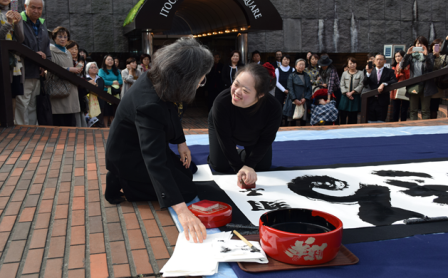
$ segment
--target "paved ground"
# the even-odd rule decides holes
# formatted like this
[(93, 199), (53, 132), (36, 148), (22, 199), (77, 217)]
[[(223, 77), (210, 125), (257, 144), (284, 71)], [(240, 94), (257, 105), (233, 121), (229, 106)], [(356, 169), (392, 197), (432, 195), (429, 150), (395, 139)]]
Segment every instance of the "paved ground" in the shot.
[[(159, 271), (172, 253), (178, 233), (167, 210), (161, 210), (156, 202), (124, 203), (120, 205), (111, 205), (102, 197), (105, 189), (105, 145), (108, 135), (108, 129), (86, 129), (24, 126), (11, 128), (0, 129), (0, 278), (23, 277), (141, 277), (158, 275)], [(356, 125), (341, 127), (301, 127), (281, 128), (281, 130), (302, 129), (312, 129), (321, 130), (339, 128), (448, 125), (448, 118), (444, 119), (384, 124)], [(207, 133), (206, 126), (190, 126), (185, 122), (186, 134)], [(204, 125), (204, 118), (198, 124)]]

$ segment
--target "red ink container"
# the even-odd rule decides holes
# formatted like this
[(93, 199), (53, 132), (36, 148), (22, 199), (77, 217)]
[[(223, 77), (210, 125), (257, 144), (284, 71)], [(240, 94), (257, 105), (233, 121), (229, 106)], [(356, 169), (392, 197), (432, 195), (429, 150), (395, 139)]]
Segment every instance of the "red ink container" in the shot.
[(273, 211), (267, 212), (260, 217), (259, 224), (260, 242), (261, 246), (267, 255), (274, 259), (285, 263), (297, 265), (314, 265), (326, 263), (334, 259), (339, 251), (341, 245), (343, 225), (340, 219), (328, 213), (320, 211), (307, 209), (281, 209)]
[(226, 203), (206, 200), (202, 200), (189, 206), (188, 207), (193, 214), (203, 223), (206, 228), (215, 228), (223, 226), (231, 222), (232, 218), (232, 207)]
[(239, 181), (241, 182), (236, 184), (242, 189), (249, 189), (256, 188), (256, 184), (255, 183), (247, 185), (244, 183), (242, 179)]

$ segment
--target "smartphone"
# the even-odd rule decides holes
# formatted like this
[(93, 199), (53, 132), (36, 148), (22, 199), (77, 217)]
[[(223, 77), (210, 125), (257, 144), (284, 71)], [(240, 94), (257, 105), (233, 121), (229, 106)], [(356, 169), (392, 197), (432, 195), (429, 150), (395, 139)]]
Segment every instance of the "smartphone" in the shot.
[(415, 52), (422, 52), (423, 50), (423, 48), (421, 47), (414, 47), (413, 50)]
[(434, 47), (434, 52), (438, 52), (436, 53), (440, 52), (440, 45), (439, 44), (435, 44)]
[(373, 69), (373, 62), (372, 61), (368, 61), (368, 69)]
[(10, 7), (11, 7), (10, 10), (15, 11), (17, 12), (18, 10), (18, 0), (11, 0)]

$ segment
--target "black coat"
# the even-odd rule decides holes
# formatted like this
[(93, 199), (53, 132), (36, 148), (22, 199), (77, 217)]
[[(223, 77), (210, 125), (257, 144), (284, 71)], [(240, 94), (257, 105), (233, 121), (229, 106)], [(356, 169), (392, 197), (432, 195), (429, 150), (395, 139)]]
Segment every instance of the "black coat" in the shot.
[[(377, 70), (375, 66), (371, 73), (369, 78), (366, 73), (364, 80), (364, 86), (369, 86), (370, 90), (374, 90), (378, 88), (382, 83), (386, 83), (389, 85), (393, 84), (398, 82), (395, 75), (394, 71), (388, 68), (384, 67), (381, 76), (379, 83), (378, 84), (377, 75)], [(378, 95), (378, 100), (380, 105), (389, 105), (390, 103), (390, 93), (388, 92), (384, 92), (384, 91)]]
[(168, 143), (177, 144), (185, 142), (185, 136), (177, 113), (178, 109), (173, 103), (162, 101), (157, 94), (148, 76), (145, 74), (136, 81), (127, 93), (127, 97), (122, 99), (116, 112), (115, 118), (111, 126), (106, 148), (106, 168), (116, 176), (121, 179), (143, 183), (151, 181), (155, 191), (161, 207), (168, 207), (185, 201), (170, 170), (169, 156), (171, 152)]
[[(433, 71), (434, 67), (434, 57), (432, 53), (430, 53), (426, 56), (424, 56), (424, 60), (423, 60), (421, 69), (422, 75)], [(438, 93), (438, 89), (434, 79), (431, 79), (424, 82), (424, 96), (426, 97), (434, 95), (434, 94)], [(403, 58), (402, 62), (400, 64), (401, 69), (402, 68), (406, 68), (409, 64), (410, 66), (410, 79), (414, 78), (415, 64), (412, 55), (406, 54)], [(441, 49), (445, 48), (443, 44)]]
[[(231, 67), (229, 64), (225, 64), (222, 69), (221, 74), (223, 84), (223, 88), (226, 89), (230, 87), (232, 85), (233, 81), (231, 78), (230, 73), (231, 75)], [(237, 70), (238, 70), (244, 66), (244, 64), (240, 64), (242, 65), (237, 65)], [(236, 73), (235, 74), (236, 76)]]

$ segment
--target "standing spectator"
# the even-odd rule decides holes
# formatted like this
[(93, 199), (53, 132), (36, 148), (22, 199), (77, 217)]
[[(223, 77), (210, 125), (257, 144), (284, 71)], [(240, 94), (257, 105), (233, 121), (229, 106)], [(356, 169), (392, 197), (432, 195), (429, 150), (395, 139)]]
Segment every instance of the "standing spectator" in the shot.
[[(88, 101), (86, 97), (88, 92), (84, 87), (78, 86), (78, 95), (81, 112), (75, 115), (76, 123), (76, 127), (87, 127), (87, 124), (85, 116), (88, 112)], [(84, 56), (79, 55), (79, 45), (74, 41), (69, 41), (66, 46), (66, 49), (71, 53), (73, 61), (73, 66), (82, 69), (81, 73), (77, 74), (80, 78), (85, 78), (85, 74), (84, 70), (86, 62)]]
[(85, 49), (79, 48), (79, 55), (83, 57), (83, 58), (86, 63), (91, 62), (91, 58), (88, 56), (88, 52)]
[(287, 85), (289, 92), (286, 97), (285, 104), (283, 108), (283, 115), (287, 117), (287, 121), (289, 126), (296, 126), (296, 121), (293, 117), (294, 112), (296, 105), (298, 106), (302, 105), (305, 112), (300, 120), (300, 126), (306, 126), (307, 116), (308, 118), (307, 111), (310, 106), (310, 101), (312, 94), (312, 86), (309, 75), (304, 72), (306, 63), (304, 59), (298, 59), (295, 63), (295, 67), (296, 71), (289, 75), (287, 81)]
[(306, 57), (306, 68), (308, 68), (311, 64), (310, 65), (310, 60), (313, 54), (311, 51), (308, 51)]
[(276, 86), (275, 97), (279, 102), (283, 108), (284, 103), (286, 95), (289, 93), (288, 86), (287, 88), (288, 79), (291, 73), (294, 72), (294, 68), (290, 67), (290, 56), (288, 55), (283, 55), (282, 60), (281, 58), (282, 63), (281, 63), (280, 67), (279, 67), (275, 69), (276, 80)]
[[(76, 126), (76, 114), (80, 112), (80, 108), (78, 94), (78, 89), (76, 85), (61, 79), (57, 82), (63, 82), (68, 92), (68, 96), (63, 98), (50, 98), (51, 102), (53, 118), (53, 124), (56, 126)], [(70, 37), (69, 32), (66, 28), (59, 26), (52, 31), (52, 38), (56, 45), (50, 45), (51, 56), (54, 63), (75, 74), (80, 74), (83, 69), (78, 67), (73, 67), (73, 59), (71, 53), (65, 48)], [(49, 94), (52, 95), (52, 90), (56, 90), (57, 86), (52, 86), (48, 88), (50, 90)], [(47, 78), (51, 79), (52, 72), (47, 72)]]
[(229, 64), (223, 66), (222, 72), (222, 76), (221, 76), (223, 83), (223, 89), (231, 88), (230, 87), (234, 80), (236, 74), (239, 69), (245, 65), (241, 62), (241, 53), (236, 50), (231, 52), (230, 56), (230, 60)]
[(278, 50), (279, 51), (276, 51), (275, 57), (276, 61), (271, 63), (274, 67), (276, 69), (282, 65), (282, 59), (283, 55), (282, 51)]
[[(41, 18), (43, 7), (43, 0), (25, 0), (25, 10), (21, 14), (23, 20), (24, 38), (23, 44), (30, 49), (34, 51), (44, 59), (51, 60), (50, 41), (45, 20)], [(28, 59), (25, 59), (25, 71), (24, 94), (16, 97), (16, 105), (15, 120), (17, 125), (37, 125), (36, 102), (36, 97), (40, 92), (40, 75), (43, 75), (44, 70), (37, 64)]]
[[(393, 117), (391, 121), (398, 122), (400, 118), (402, 122), (407, 120), (407, 115), (409, 107), (409, 100), (399, 99), (396, 98), (397, 89), (390, 92), (390, 97), (392, 101), (393, 109)], [(396, 52), (394, 56), (394, 61), (392, 64), (392, 68), (394, 71), (398, 82), (400, 82), (409, 79), (410, 73), (409, 66), (404, 69), (400, 68), (400, 63), (406, 53), (402, 50)]]
[(341, 99), (340, 82), (336, 69), (332, 63), (334, 62), (326, 55), (324, 55), (319, 58), (318, 64), (320, 68), (319, 74), (322, 80), (322, 86), (327, 89), (328, 98), (327, 101), (329, 102), (332, 94), (334, 94), (336, 99), (336, 107), (339, 107), (340, 97)]
[(252, 57), (251, 62), (254, 63), (261, 64), (261, 65), (264, 63), (261, 63), (261, 56), (259, 51), (257, 50), (256, 50), (252, 52)]
[[(96, 62), (91, 62), (86, 65), (85, 70), (85, 77), (88, 82), (102, 90), (104, 90), (104, 81), (98, 74), (98, 70), (99, 72), (98, 66)], [(92, 111), (89, 111), (90, 115), (90, 117), (98, 116), (100, 115), (91, 115)], [(93, 98), (92, 93), (89, 93), (89, 98)]]
[(126, 69), (123, 70), (122, 73), (123, 84), (121, 92), (121, 98), (123, 98), (126, 93), (129, 89), (141, 75), (141, 73), (137, 68), (137, 64), (136, 59), (131, 57), (126, 60)]
[(368, 112), (367, 119), (369, 123), (381, 122), (385, 122), (387, 117), (388, 110), (388, 106), (390, 103), (390, 93), (382, 93), (385, 87), (389, 85), (393, 84), (397, 82), (394, 71), (383, 66), (386, 61), (384, 54), (377, 54), (375, 58), (375, 65), (376, 65), (373, 69), (369, 69), (366, 65), (366, 73), (364, 77), (364, 85), (368, 85), (371, 90), (378, 89), (379, 94), (373, 97), (368, 98)]
[[(24, 39), (23, 24), (22, 18), (18, 12), (14, 11), (9, 11), (8, 6), (11, 0), (0, 0), (0, 40), (15, 40), (20, 43), (23, 43)], [(11, 86), (12, 102), (13, 118), (15, 117), (16, 97), (23, 94), (24, 72), (23, 61), (18, 55), (13, 55), (16, 61), (14, 67), (10, 71), (10, 80)]]
[(138, 70), (142, 73), (146, 72), (147, 71), (151, 68), (151, 56), (145, 53), (141, 55), (140, 59), (141, 63), (138, 67)]
[(364, 87), (363, 81), (364, 77), (364, 73), (356, 69), (357, 65), (355, 57), (349, 57), (347, 61), (348, 66), (348, 70), (343, 72), (340, 85), (341, 91), (341, 100), (339, 106), (339, 110), (340, 124), (356, 124), (358, 112), (361, 111), (361, 100), (360, 95)]
[(113, 57), (114, 63), (116, 68), (120, 70), (120, 61), (118, 57)]
[[(434, 70), (438, 70), (443, 68), (443, 67), (447, 66), (447, 55), (443, 54), (440, 53), (442, 49), (442, 45), (443, 41), (440, 39), (435, 39), (432, 43), (430, 47), (431, 52), (432, 51), (434, 58)], [(437, 117), (438, 112), (440, 103), (442, 98), (446, 97), (445, 90), (438, 88), (438, 92), (432, 96), (430, 103), (430, 118), (432, 119), (436, 119)], [(439, 46), (437, 50), (435, 46), (437, 43)]]
[[(114, 96), (119, 98), (120, 90), (112, 87), (112, 85), (117, 86), (121, 86), (123, 82), (120, 72), (116, 66), (113, 57), (110, 55), (105, 55), (103, 60), (102, 67), (99, 71), (99, 75), (104, 81), (105, 86), (104, 87), (104, 91), (109, 92)], [(110, 104), (103, 100), (99, 99), (100, 106), (104, 123), (103, 123), (106, 128), (109, 127), (113, 120), (115, 115), (116, 107), (115, 105)]]
[(219, 53), (215, 53), (213, 57), (214, 57), (214, 63), (212, 68), (210, 72), (206, 75), (207, 81), (206, 86), (208, 94), (208, 109), (211, 110), (213, 103), (215, 99), (222, 90), (222, 77), (221, 79), (222, 74), (221, 73), (223, 68), (223, 64), (220, 61), (221, 58)]
[(305, 70), (305, 71), (310, 77), (311, 82), (313, 87), (313, 93), (315, 87), (320, 85), (321, 83), (322, 85), (322, 80), (319, 74), (320, 69), (318, 65), (319, 57), (320, 56), (316, 54), (312, 54), (309, 59), (309, 65)]
[[(428, 41), (424, 36), (419, 36), (408, 50), (401, 63), (400, 64), (400, 68), (405, 68), (410, 64), (410, 78), (414, 78), (430, 72), (434, 69), (434, 57), (432, 53), (429, 53), (428, 46)], [(428, 80), (428, 81), (413, 85), (408, 87), (408, 91), (410, 102), (410, 120), (418, 120), (418, 114), (419, 100), (421, 104), (421, 109), (422, 119), (430, 119), (430, 105), (431, 97), (436, 94), (438, 90), (433, 80)], [(415, 47), (420, 47), (424, 50), (416, 52), (412, 49)]]

